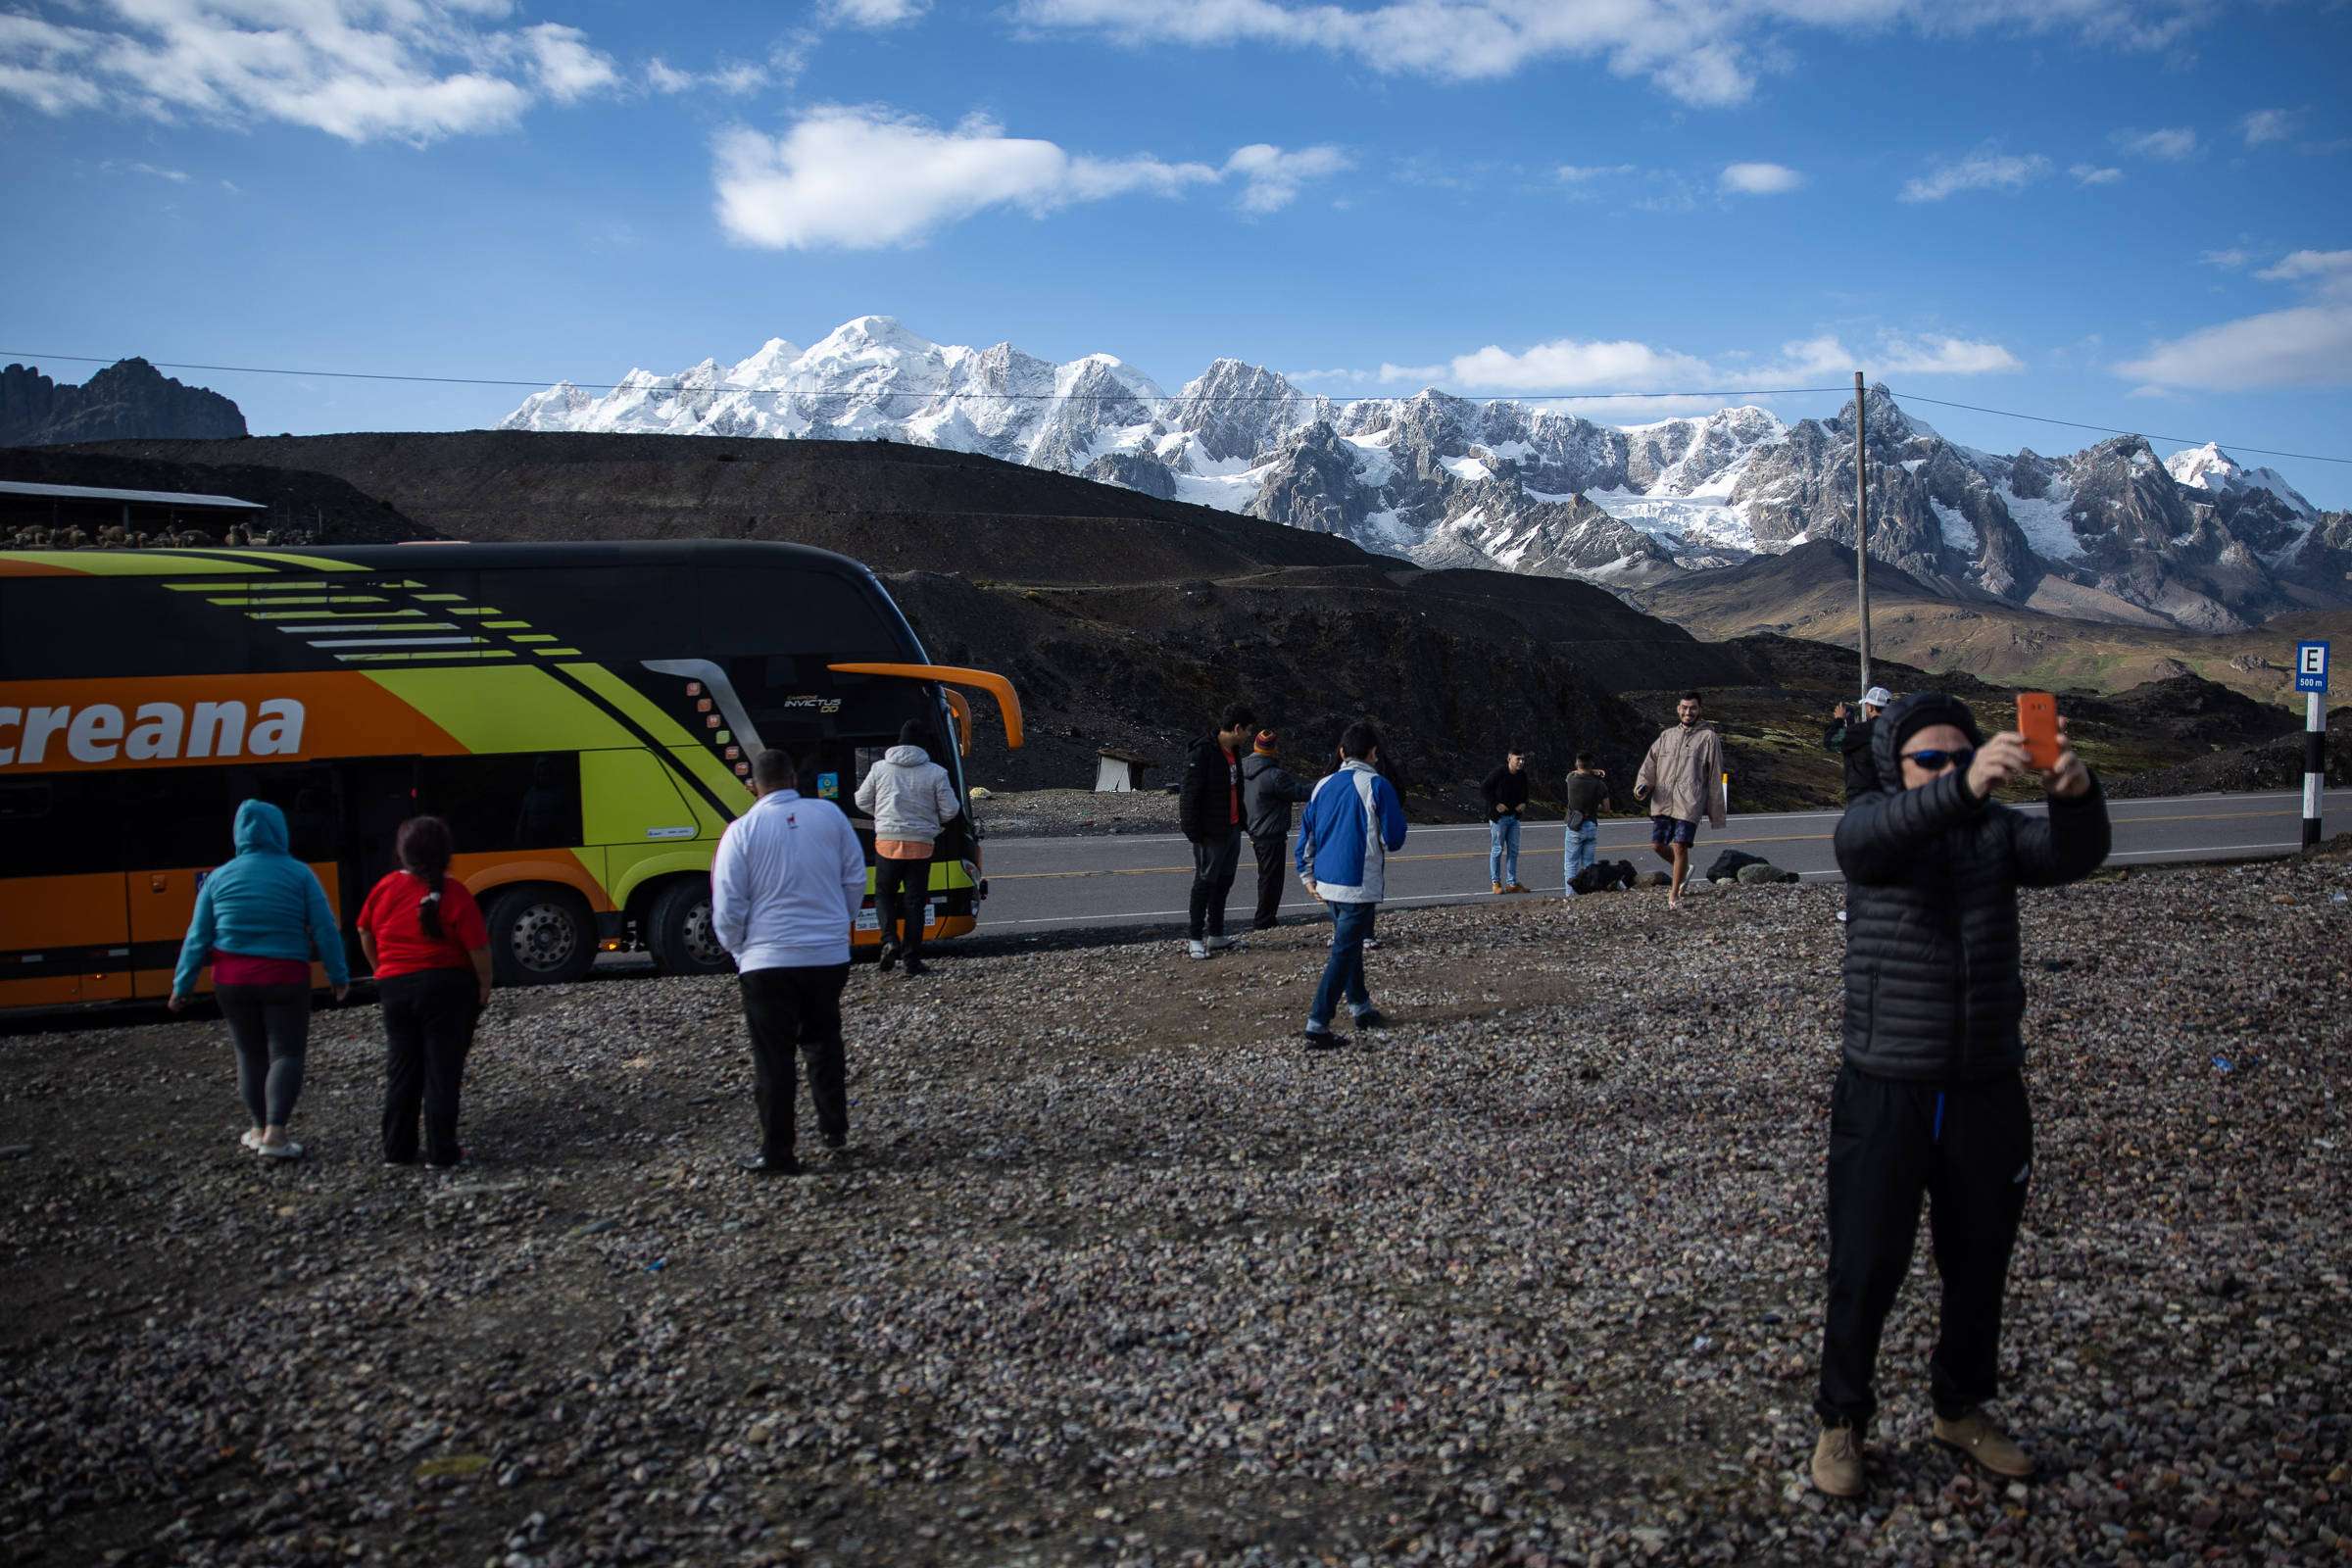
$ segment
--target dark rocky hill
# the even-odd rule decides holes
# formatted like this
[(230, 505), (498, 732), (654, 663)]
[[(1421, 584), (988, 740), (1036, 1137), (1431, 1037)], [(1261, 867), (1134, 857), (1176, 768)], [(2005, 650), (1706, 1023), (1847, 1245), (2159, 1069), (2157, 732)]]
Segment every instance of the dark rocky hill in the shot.
[(55, 382), (36, 368), (13, 363), (0, 371), (0, 446), (46, 445), (145, 438), (224, 439), (247, 434), (245, 419), (235, 403), (222, 395), (165, 376), (145, 360), (132, 358), (97, 371), (83, 386)]

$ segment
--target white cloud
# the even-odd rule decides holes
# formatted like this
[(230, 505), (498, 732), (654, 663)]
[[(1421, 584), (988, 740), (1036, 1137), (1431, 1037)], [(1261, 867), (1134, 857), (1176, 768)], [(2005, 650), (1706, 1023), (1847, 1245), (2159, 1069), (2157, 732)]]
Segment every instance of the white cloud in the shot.
[(1316, 49), (1352, 58), (1381, 73), (1464, 81), (1498, 78), (1547, 60), (1594, 61), (1619, 76), (1646, 78), (1671, 96), (1692, 105), (1723, 106), (1746, 101), (1763, 72), (1785, 69), (1793, 54), (1784, 35), (1803, 28), (1853, 36), (1905, 27), (1926, 36), (1946, 36), (1997, 30), (2021, 35), (2070, 29), (2089, 42), (2137, 49), (2167, 48), (2209, 12), (2212, 0), (1387, 0), (1364, 6), (1317, 0), (1017, 0), (1013, 15), (1028, 27), (1092, 33), (1137, 47), (1166, 44), (1204, 47), (1255, 44)]
[(190, 176), (184, 172), (155, 166), (142, 162), (128, 165), (131, 172), (146, 174), (164, 179), (171, 182), (183, 184), (189, 182)]
[(876, 105), (813, 110), (778, 137), (740, 126), (721, 133), (714, 143), (717, 212), (722, 227), (737, 242), (779, 249), (863, 249), (917, 244), (939, 228), (994, 207), (1012, 207), (1039, 216), (1067, 205), (1138, 193), (1173, 197), (1194, 186), (1238, 182), (1240, 210), (1255, 214), (1274, 212), (1294, 201), (1304, 184), (1351, 167), (1340, 148), (1321, 146), (1290, 151), (1266, 143), (1244, 146), (1219, 167), (1194, 162), (1171, 164), (1147, 155), (1112, 160), (1070, 154), (1052, 141), (1009, 137), (995, 121), (976, 115), (949, 130)]
[(1613, 166), (1584, 166), (1564, 165), (1557, 168), (1555, 174), (1563, 183), (1583, 184), (1606, 177), (1634, 173), (1638, 166), (1628, 164)]
[(727, 64), (708, 73), (697, 73), (672, 67), (660, 57), (654, 57), (645, 67), (643, 73), (644, 86), (651, 91), (667, 95), (708, 88), (729, 96), (738, 96), (763, 89), (776, 79), (767, 67), (746, 62)]
[(1494, 344), (1436, 366), (1409, 367), (1384, 363), (1374, 379), (1383, 382), (1444, 383), (1469, 392), (1583, 392), (1744, 391), (1819, 383), (1823, 378), (1841, 379), (1858, 368), (1871, 375), (1931, 374), (1969, 375), (2019, 370), (2023, 365), (2002, 345), (1936, 335), (1884, 334), (1873, 348), (1852, 349), (1832, 333), (1784, 344), (1778, 359), (1767, 365), (1720, 363), (1633, 340), (1603, 341), (1556, 340), (1514, 353)]
[(2352, 385), (2352, 250), (2326, 252), (2303, 250), (2253, 275), (2262, 280), (2296, 283), (2311, 297), (2307, 304), (2211, 325), (2171, 341), (2158, 341), (2143, 358), (2114, 366), (2115, 372), (2152, 387), (2230, 391), (2283, 387)]
[(818, 9), (819, 20), (829, 24), (856, 26), (878, 29), (898, 25), (914, 20), (929, 9), (930, 0), (825, 0)]
[(2077, 164), (2070, 167), (2069, 172), (2083, 186), (2112, 183), (2124, 179), (2124, 172), (2120, 168), (2094, 166), (2089, 164)]
[(2169, 127), (2143, 132), (2118, 130), (2111, 138), (2118, 149), (2133, 155), (2169, 161), (2183, 161), (2193, 156), (2198, 150), (2198, 137), (2190, 127)]
[(506, 30), (481, 24), (508, 13), (505, 0), (62, 0), (54, 7), (70, 24), (20, 13), (0, 16), (0, 92), (49, 114), (106, 108), (171, 122), (186, 117), (235, 124), (266, 119), (306, 125), (354, 142), (388, 136), (416, 141), (503, 128), (538, 101), (569, 102), (617, 85), (614, 64), (577, 29), (553, 23)]
[(2288, 136), (2291, 114), (2286, 110), (2267, 109), (2247, 114), (2239, 122), (2245, 145), (2249, 148), (2284, 139)]
[(2197, 258), (2199, 264), (2211, 266), (2224, 270), (2236, 270), (2245, 266), (2252, 258), (2251, 253), (2243, 248), (2233, 248), (2202, 251)]
[(1938, 201), (1958, 192), (1984, 189), (2018, 189), (2042, 177), (2049, 172), (2049, 161), (2041, 155), (2005, 155), (1986, 149), (1957, 163), (1939, 166), (1928, 174), (1910, 179), (1899, 194), (1905, 202)]
[(1302, 184), (1348, 170), (1352, 164), (1338, 147), (1322, 145), (1290, 152), (1269, 144), (1253, 144), (1237, 150), (1227, 161), (1223, 172), (1246, 182), (1238, 204), (1243, 211), (1259, 214), (1275, 212), (1295, 200)]
[(1805, 176), (1796, 171), (1775, 163), (1736, 163), (1725, 167), (1719, 178), (1719, 189), (1728, 193), (1762, 195), (1786, 193), (1800, 188), (1805, 182)]

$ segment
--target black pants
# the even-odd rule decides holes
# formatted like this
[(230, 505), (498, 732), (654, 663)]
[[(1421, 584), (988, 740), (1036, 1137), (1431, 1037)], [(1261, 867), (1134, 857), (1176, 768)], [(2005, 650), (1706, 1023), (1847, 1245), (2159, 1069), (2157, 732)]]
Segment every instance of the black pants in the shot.
[(1935, 1256), (1942, 1290), (1938, 1339), (1931, 1360), (1931, 1391), (1936, 1413), (1951, 1420), (1996, 1394), (2000, 1319), (2007, 1270), (2024, 1208), (2033, 1152), (2030, 1108), (2018, 1072), (1950, 1088), (1876, 1077), (1841, 1067), (1834, 1093), (1828, 1174), (1830, 1244), (1827, 1315), (1818, 1412), (1824, 1420), (1865, 1427), (1877, 1409), (1871, 1386), (1883, 1328), (1909, 1268), (1923, 1196), (1928, 1200)]
[(403, 1164), (415, 1162), (418, 1152), (418, 1114), (422, 1111), (424, 1159), (433, 1166), (454, 1165), (461, 1157), (457, 1139), (463, 1072), (479, 1011), (479, 981), (473, 969), (441, 968), (380, 978), (378, 984), (387, 1042), (386, 1084), (382, 1127), (384, 1159)]
[(1287, 832), (1250, 837), (1256, 864), (1257, 899), (1253, 921), (1254, 929), (1267, 929), (1276, 925), (1287, 873)]
[(739, 975), (755, 1065), (755, 1093), (762, 1133), (762, 1155), (779, 1164), (794, 1158), (797, 1087), (794, 1056), (796, 1049), (806, 1058), (809, 1089), (820, 1132), (833, 1141), (846, 1138), (848, 1129), (844, 1050), (839, 1004), (850, 965), (764, 968)]
[[(896, 952), (909, 959), (916, 956), (923, 938), (929, 892), (930, 856), (920, 859), (896, 859), (877, 856), (875, 862), (875, 904), (883, 950)], [(903, 913), (905, 926), (904, 940), (899, 939)]]
[(308, 982), (279, 985), (216, 985), (215, 999), (230, 1027), (238, 1067), (238, 1089), (255, 1127), (285, 1127), (295, 1107), (304, 1081), (312, 994)]
[(1242, 835), (1236, 826), (1219, 836), (1206, 837), (1193, 844), (1197, 875), (1191, 891), (1189, 937), (1200, 941), (1204, 935), (1223, 936), (1226, 902), (1237, 875), (1239, 851)]

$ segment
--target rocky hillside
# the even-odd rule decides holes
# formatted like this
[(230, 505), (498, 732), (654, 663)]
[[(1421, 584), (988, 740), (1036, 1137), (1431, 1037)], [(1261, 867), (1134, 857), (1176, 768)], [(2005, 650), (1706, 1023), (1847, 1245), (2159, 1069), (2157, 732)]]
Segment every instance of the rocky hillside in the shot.
[(245, 436), (246, 420), (234, 402), (220, 394), (165, 376), (145, 360), (133, 357), (99, 370), (83, 386), (55, 382), (36, 368), (12, 363), (0, 371), (0, 446), (33, 446), (127, 439), (220, 439)]
[[(2146, 612), (2134, 623), (2066, 618), (1984, 597), (1957, 600), (1875, 556), (1871, 581), (1874, 653), (1931, 671), (1962, 670), (1994, 683), (2057, 690), (2078, 687), (2111, 692), (2190, 672), (2265, 701), (2282, 702), (2290, 695), (2293, 649), (2302, 638), (2352, 639), (2352, 610), (2290, 612), (2244, 631), (2218, 635), (2190, 633)], [(1851, 646), (1856, 639), (1853, 552), (1847, 547), (1822, 540), (1723, 570), (1690, 574), (1626, 591), (1629, 597), (1652, 612), (1713, 639), (1774, 634)], [(1845, 682), (1853, 683), (1853, 658), (1847, 653)]]
[[(531, 397), (504, 422), (513, 430), (666, 432), (741, 439), (870, 437), (979, 453), (1252, 515), (1430, 565), (1494, 567), (1631, 587), (1654, 586), (1813, 541), (1855, 542), (1852, 415), (1789, 424), (1752, 406), (1621, 429), (1511, 401), (1474, 402), (1431, 390), (1410, 398), (1332, 401), (1262, 368), (1222, 359), (1171, 397), (1136, 368), (1102, 354), (1056, 366), (1003, 343), (984, 351), (934, 344), (883, 316), (847, 322), (807, 351), (778, 338), (731, 368), (710, 360), (671, 376), (636, 370), (603, 397), (564, 384)], [(2282, 611), (2352, 606), (2352, 514), (2321, 513), (2273, 470), (2242, 468), (2212, 446), (2160, 458), (2141, 437), (2118, 437), (2070, 456), (1993, 455), (1955, 445), (1904, 412), (1884, 385), (1865, 404), (1873, 551), (1939, 595), (2128, 624), (2155, 621), (2195, 631), (2237, 631)]]

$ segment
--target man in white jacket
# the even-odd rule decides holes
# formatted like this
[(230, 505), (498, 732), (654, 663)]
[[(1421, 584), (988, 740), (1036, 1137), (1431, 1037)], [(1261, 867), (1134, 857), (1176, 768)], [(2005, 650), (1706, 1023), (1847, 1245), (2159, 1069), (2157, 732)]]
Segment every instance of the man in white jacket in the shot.
[(761, 1152), (738, 1161), (745, 1169), (767, 1175), (797, 1175), (804, 1169), (795, 1156), (796, 1049), (804, 1056), (818, 1125), (827, 1147), (839, 1149), (847, 1143), (848, 1121), (840, 1001), (850, 962), (851, 932), (866, 889), (866, 861), (853, 826), (832, 802), (799, 796), (795, 764), (784, 752), (767, 749), (753, 760), (754, 806), (725, 829), (710, 871), (714, 933), (737, 962), (755, 1066), (755, 1093), (762, 1133)]
[[(903, 725), (899, 741), (869, 772), (855, 793), (855, 803), (873, 819), (876, 851), (875, 903), (882, 943), (879, 966), (886, 973), (902, 956), (909, 979), (927, 971), (919, 956), (929, 900), (929, 876), (934, 847), (945, 824), (960, 814), (960, 804), (946, 768), (932, 761), (920, 743), (926, 732), (917, 720)], [(906, 934), (900, 940), (902, 915)]]

